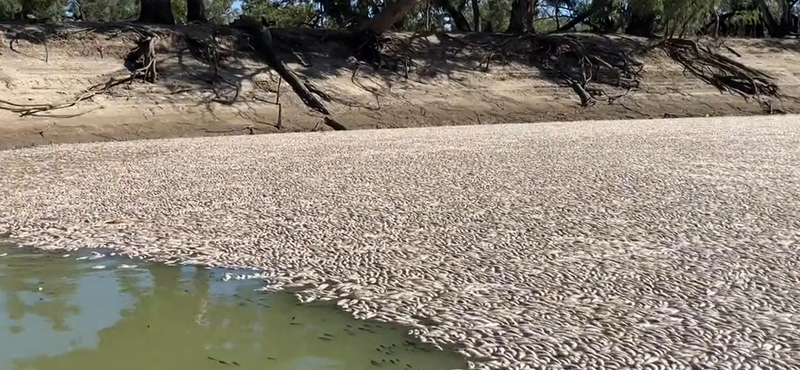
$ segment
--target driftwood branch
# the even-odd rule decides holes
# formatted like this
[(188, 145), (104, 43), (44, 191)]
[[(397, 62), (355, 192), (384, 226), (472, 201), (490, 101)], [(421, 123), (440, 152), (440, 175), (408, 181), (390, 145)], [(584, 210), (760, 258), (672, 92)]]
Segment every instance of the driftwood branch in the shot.
[[(306, 106), (314, 110), (327, 116), (331, 116), (331, 112), (322, 100), (330, 101), (330, 98), (324, 92), (312, 85), (301, 80), (286, 64), (277, 54), (273, 45), (272, 35), (267, 25), (251, 17), (242, 16), (232, 23), (232, 26), (243, 30), (250, 35), (250, 45), (262, 58), (268, 65), (278, 73), (282, 80), (285, 80), (295, 93), (299, 96)], [(342, 130), (347, 128), (331, 117), (325, 117), (325, 122), (333, 122), (338, 125), (333, 129)], [(278, 104), (280, 110), (282, 105)]]

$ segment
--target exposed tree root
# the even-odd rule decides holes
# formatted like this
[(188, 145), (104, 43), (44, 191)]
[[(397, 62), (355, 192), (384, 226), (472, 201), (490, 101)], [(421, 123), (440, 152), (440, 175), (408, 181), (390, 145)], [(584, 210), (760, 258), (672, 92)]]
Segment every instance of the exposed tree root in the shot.
[[(159, 39), (157, 35), (151, 35), (143, 37), (138, 43), (137, 47), (132, 50), (126, 58), (126, 62), (128, 63), (132, 74), (124, 78), (111, 79), (105, 83), (92, 86), (73, 99), (65, 102), (48, 104), (19, 104), (3, 100), (0, 100), (0, 109), (9, 111), (20, 114), (21, 117), (30, 116), (43, 116), (41, 113), (72, 107), (83, 101), (90, 99), (97, 95), (106, 93), (113, 87), (126, 83), (130, 83), (139, 78), (151, 83), (156, 81), (157, 77), (155, 51), (155, 47)], [(46, 117), (57, 118), (70, 118), (79, 116), (90, 112), (97, 109), (72, 115), (49, 115)]]
[(45, 58), (44, 60), (47, 64), (49, 61), (49, 49), (47, 41), (46, 36), (33, 35), (28, 33), (24, 31), (19, 31), (9, 43), (9, 48), (16, 53), (23, 54), (18, 51), (14, 49), (14, 44), (17, 43), (21, 39), (29, 40), (34, 40), (38, 42), (43, 44), (45, 49)]
[[(228, 52), (220, 52), (220, 48), (214, 36), (207, 40), (203, 40), (186, 34), (185, 38), (192, 54), (197, 59), (206, 62), (212, 67), (214, 75), (211, 82), (214, 86), (214, 92), (216, 97), (213, 101), (227, 105), (231, 105), (237, 101), (240, 95), (242, 87), (241, 83), (235, 83), (230, 81), (221, 74), (222, 69), (220, 63), (229, 57)], [(222, 94), (217, 90), (216, 85), (221, 82), (234, 89), (234, 95), (230, 98), (222, 98)]]
[[(83, 101), (91, 98), (97, 95), (105, 93), (110, 89), (121, 84), (130, 82), (134, 79), (134, 75), (121, 79), (112, 79), (103, 84), (94, 85), (82, 93), (76, 98), (72, 100), (60, 103), (52, 104), (18, 104), (0, 99), (0, 109), (7, 110), (21, 115), (19, 116), (41, 116), (40, 113), (72, 107)], [(75, 115), (70, 115), (69, 117), (78, 116), (89, 112), (85, 112)], [(68, 118), (68, 116), (63, 117)]]
[(131, 51), (125, 59), (127, 63), (133, 66), (133, 71), (134, 78), (142, 78), (145, 82), (155, 83), (157, 79), (155, 48), (159, 40), (158, 36), (153, 35), (145, 37), (139, 41), (137, 47)]
[(724, 56), (714, 52), (709, 48), (700, 45), (694, 41), (683, 39), (667, 39), (653, 46), (662, 49), (674, 60), (683, 66), (686, 71), (724, 92), (736, 93), (746, 98), (754, 98), (762, 104), (767, 104), (761, 97), (781, 99), (781, 95), (777, 86), (769, 75)]
[(369, 28), (350, 34), (348, 38), (342, 41), (348, 44), (357, 60), (371, 66), (376, 70), (388, 70), (396, 73), (408, 79), (410, 70), (414, 65), (413, 59), (409, 56), (410, 42), (399, 42), (393, 38), (377, 34)]
[(475, 51), (484, 52), (487, 56), (479, 67), (485, 71), (489, 70), (491, 63), (502, 63), (513, 61), (531, 64), (552, 77), (560, 80), (573, 89), (581, 100), (581, 105), (587, 107), (596, 103), (598, 97), (604, 93), (602, 89), (588, 87), (592, 84), (606, 85), (630, 91), (638, 88), (643, 65), (630, 56), (624, 51), (610, 43), (572, 35), (550, 34), (552, 35), (524, 35), (507, 39), (499, 44), (494, 41), (476, 43), (450, 37), (460, 43), (466, 48), (471, 48)]

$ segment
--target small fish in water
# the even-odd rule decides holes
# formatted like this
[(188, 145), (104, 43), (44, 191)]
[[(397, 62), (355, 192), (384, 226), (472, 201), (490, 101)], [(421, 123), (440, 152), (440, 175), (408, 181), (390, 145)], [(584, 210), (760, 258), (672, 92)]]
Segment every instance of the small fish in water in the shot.
[(70, 254), (65, 254), (61, 257), (66, 258), (67, 258), (71, 256)]
[(207, 356), (208, 359), (214, 361), (215, 361), (221, 364), (227, 365), (229, 364), (225, 361), (218, 359), (215, 358), (210, 356)]
[(135, 268), (138, 266), (136, 265), (132, 265), (122, 264), (118, 266), (118, 268), (123, 269), (130, 269)]
[(76, 260), (84, 260), (90, 258), (87, 256), (84, 256), (76, 258)]
[(102, 254), (94, 251), (91, 253), (93, 254), (89, 259), (93, 260), (95, 259), (99, 259), (104, 257), (106, 256)]
[(8, 255), (8, 253), (2, 253), (1, 255), (0, 253), (0, 257), (4, 257)]
[(92, 267), (94, 269), (103, 269), (107, 267), (103, 265), (97, 265)]

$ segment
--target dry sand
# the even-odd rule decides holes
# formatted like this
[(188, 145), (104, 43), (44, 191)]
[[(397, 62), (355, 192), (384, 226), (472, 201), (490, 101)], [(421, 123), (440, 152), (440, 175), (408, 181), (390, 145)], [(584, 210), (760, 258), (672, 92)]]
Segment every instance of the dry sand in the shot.
[(26, 245), (44, 248), (108, 247), (149, 260), (258, 268), (270, 277), (268, 289), (304, 286), (301, 300), (330, 299), (359, 317), (401, 322), (414, 327), (411, 334), (443, 346), (453, 345), (471, 358), (475, 367), (501, 369), (800, 369), (800, 116), (533, 124), (227, 137), (48, 146), (0, 153), (0, 229)]
[[(642, 88), (611, 104), (602, 102), (588, 109), (581, 108), (577, 97), (570, 87), (560, 85), (531, 66), (494, 63), (487, 72), (479, 65), (481, 58), (450, 50), (454, 47), (435, 35), (422, 40), (426, 45), (414, 60), (419, 64), (407, 80), (394, 73), (376, 73), (363, 66), (353, 78), (356, 65), (341, 55), (341, 45), (320, 43), (302, 57), (312, 66), (303, 67), (293, 53), (283, 55), (291, 67), (337, 99), (329, 105), (339, 120), (354, 129), (611, 119), (747, 115), (764, 113), (762, 107), (739, 96), (720, 94), (718, 90), (685, 73), (682, 67), (660, 53), (639, 57), (645, 64)], [(112, 94), (98, 96), (73, 108), (52, 112), (50, 117), (20, 117), (16, 114), (0, 110), (0, 150), (41, 144), (241, 134), (295, 131), (309, 131), (320, 125), (321, 117), (310, 112), (284, 83), (282, 89), (282, 129), (275, 128), (278, 116), (277, 98), (278, 78), (261, 63), (236, 59), (224, 73), (230, 81), (242, 81), (240, 100), (231, 105), (213, 102), (210, 67), (194, 60), (184, 45), (164, 42), (159, 50), (161, 80), (157, 85), (137, 84), (115, 88)], [(74, 29), (64, 31), (57, 37), (49, 35), (47, 54), (43, 45), (21, 39), (15, 43), (15, 52), (5, 47), (20, 31), (20, 27), (0, 24), (0, 99), (18, 103), (53, 103), (71, 99), (87, 87), (127, 74), (121, 59), (134, 45), (135, 35), (129, 32), (120, 36), (90, 33), (92, 25), (75, 24)], [(775, 110), (800, 113), (800, 103), (794, 97), (800, 97), (800, 58), (796, 40), (731, 40), (724, 41), (740, 58), (721, 47), (723, 54), (770, 74), (788, 97)]]

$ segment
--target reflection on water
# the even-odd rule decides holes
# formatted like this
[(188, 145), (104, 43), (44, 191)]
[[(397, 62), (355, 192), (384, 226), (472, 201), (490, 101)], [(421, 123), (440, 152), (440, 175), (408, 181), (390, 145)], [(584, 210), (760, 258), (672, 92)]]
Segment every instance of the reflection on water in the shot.
[(219, 281), (226, 271), (156, 265), (141, 265), (135, 268), (123, 268), (134, 263), (123, 259), (76, 260), (77, 255), (46, 254), (0, 244), (0, 369), (74, 370), (181, 369), (220, 369), (228, 366), (239, 369), (348, 369), (449, 369), (466, 367), (465, 361), (455, 354), (438, 351), (411, 342), (402, 328), (385, 324), (359, 321), (329, 306), (297, 305), (290, 294), (265, 294), (252, 291), (260, 286), (258, 281)]

